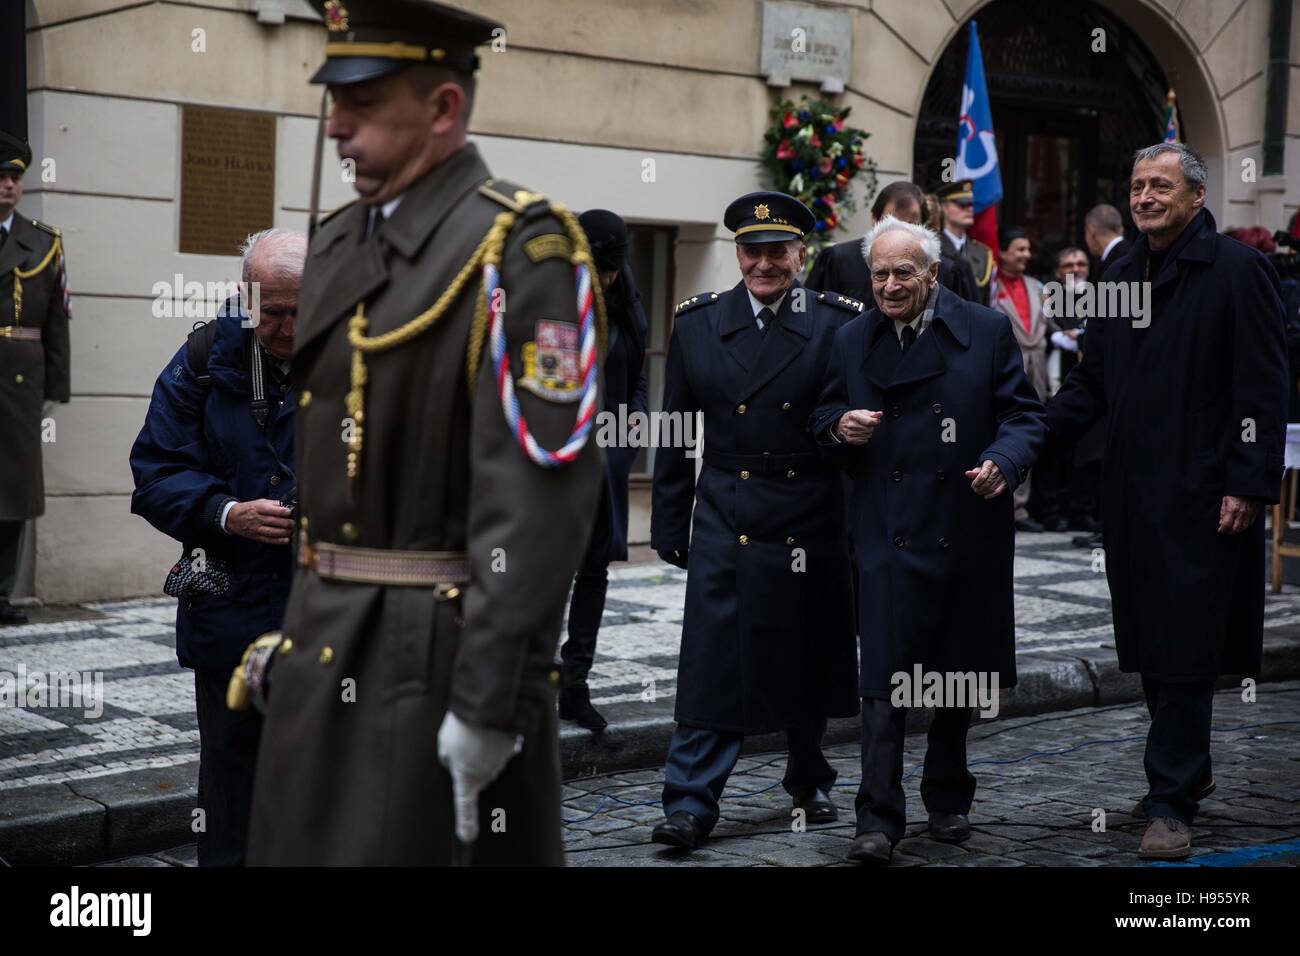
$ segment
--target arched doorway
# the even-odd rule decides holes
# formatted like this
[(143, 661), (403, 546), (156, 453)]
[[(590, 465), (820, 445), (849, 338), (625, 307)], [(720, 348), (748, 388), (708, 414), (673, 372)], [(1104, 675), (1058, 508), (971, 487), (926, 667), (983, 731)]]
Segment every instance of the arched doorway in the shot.
[[(994, 0), (976, 13), (998, 145), (1004, 193), (998, 220), (1026, 226), (1044, 260), (1063, 245), (1082, 243), (1084, 214), (1096, 203), (1109, 202), (1119, 208), (1127, 221), (1127, 183), (1133, 150), (1162, 139), (1162, 115), (1170, 79), (1142, 39), (1113, 12), (1089, 0), (1067, 6), (1024, 0)], [(944, 159), (953, 156), (957, 133), (956, 110), (964, 73), (968, 42), (964, 24), (955, 33), (935, 65), (921, 103), (914, 145), (914, 180), (931, 187), (940, 181)], [(1104, 30), (1105, 52), (1094, 52), (1095, 30)]]

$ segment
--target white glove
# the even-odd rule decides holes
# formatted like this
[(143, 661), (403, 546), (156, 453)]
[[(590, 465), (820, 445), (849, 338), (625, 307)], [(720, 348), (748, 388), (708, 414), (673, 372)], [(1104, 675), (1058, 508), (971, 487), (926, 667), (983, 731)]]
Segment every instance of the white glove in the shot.
[(504, 731), (465, 724), (449, 709), (438, 732), (437, 740), (439, 761), (449, 770), (452, 778), (457, 838), (467, 845), (477, 839), (479, 828), (478, 797), (482, 790), (497, 778), (511, 758), (522, 750), (523, 736)]

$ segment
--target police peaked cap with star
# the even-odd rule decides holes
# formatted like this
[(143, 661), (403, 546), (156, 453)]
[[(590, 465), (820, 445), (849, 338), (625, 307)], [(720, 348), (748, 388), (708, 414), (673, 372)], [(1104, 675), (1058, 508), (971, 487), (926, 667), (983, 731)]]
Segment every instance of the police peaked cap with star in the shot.
[(812, 212), (796, 198), (780, 192), (762, 191), (747, 194), (731, 202), (724, 215), (724, 226), (735, 233), (735, 242), (748, 244), (800, 240), (815, 227), (816, 219)]

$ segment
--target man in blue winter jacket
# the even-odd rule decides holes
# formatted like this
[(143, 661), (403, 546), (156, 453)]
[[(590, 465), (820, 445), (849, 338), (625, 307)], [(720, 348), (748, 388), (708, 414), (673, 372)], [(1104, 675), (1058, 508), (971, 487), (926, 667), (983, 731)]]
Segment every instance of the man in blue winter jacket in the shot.
[(129, 456), (135, 483), (131, 510), (182, 544), (182, 554), (167, 580), (166, 592), (177, 597), (177, 655), (182, 666), (194, 669), (197, 718), (200, 738), (198, 863), (202, 866), (241, 865), (244, 856), (261, 719), (255, 711), (236, 712), (226, 708), (226, 685), (245, 648), (260, 635), (280, 627), (289, 591), (296, 484), (293, 457), (293, 399), (289, 373), (295, 319), (307, 245), (303, 234), (274, 229), (250, 236), (243, 246), (244, 303), (238, 294), (225, 301), (212, 324), (195, 329), (156, 381), (147, 417)]

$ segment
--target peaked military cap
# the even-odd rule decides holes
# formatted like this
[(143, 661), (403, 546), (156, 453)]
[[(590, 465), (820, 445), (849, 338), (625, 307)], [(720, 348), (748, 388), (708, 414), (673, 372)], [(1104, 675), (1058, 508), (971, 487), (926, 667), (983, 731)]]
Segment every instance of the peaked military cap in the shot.
[(0, 169), (13, 170), (23, 174), (29, 167), (32, 160), (32, 153), (27, 143), (21, 139), (0, 131)]
[(432, 0), (312, 0), (313, 6), (321, 13), (327, 30), (326, 59), (310, 81), (315, 84), (353, 84), (389, 75), (415, 63), (425, 63), (473, 74), (480, 64), (475, 48), (490, 41), (501, 24)]
[(960, 180), (950, 183), (945, 183), (934, 190), (935, 195), (943, 202), (953, 202), (961, 204), (973, 204), (974, 200), (973, 193), (973, 184), (971, 180)]
[(771, 191), (748, 193), (732, 202), (724, 213), (724, 225), (735, 233), (737, 243), (764, 243), (801, 239), (815, 227), (816, 219), (812, 212), (797, 199), (787, 194)]

